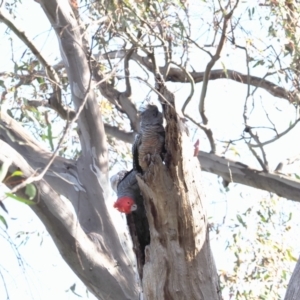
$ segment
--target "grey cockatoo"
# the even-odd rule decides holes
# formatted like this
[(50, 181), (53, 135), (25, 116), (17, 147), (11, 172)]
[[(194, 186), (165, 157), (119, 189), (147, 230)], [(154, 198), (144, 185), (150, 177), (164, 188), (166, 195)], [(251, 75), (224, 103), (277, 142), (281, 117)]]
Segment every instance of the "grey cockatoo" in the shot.
[(122, 170), (115, 175), (111, 177), (110, 182), (111, 180), (111, 185), (113, 189), (117, 194), (118, 198), (116, 202), (114, 203), (114, 207), (119, 211), (127, 214), (137, 209), (136, 200), (140, 195), (140, 190), (135, 176), (137, 172), (133, 170), (129, 171)]
[(111, 178), (111, 184), (112, 188), (116, 191), (118, 199), (114, 204), (114, 207), (121, 212), (126, 213), (127, 224), (129, 228), (130, 235), (131, 235), (137, 259), (138, 265), (138, 270), (141, 277), (142, 277), (142, 272), (143, 266), (145, 262), (145, 247), (150, 244), (150, 237), (149, 226), (144, 205), (144, 201), (140, 191), (136, 177), (137, 172), (135, 169), (130, 171), (121, 171), (119, 172)]
[(163, 125), (163, 117), (162, 113), (158, 110), (157, 106), (149, 104), (146, 108), (140, 115), (140, 132), (136, 136), (135, 141), (132, 148), (133, 156), (133, 169), (138, 171), (139, 173), (143, 173), (147, 170), (149, 165), (151, 161), (151, 157), (156, 154), (162, 155), (164, 151), (165, 137), (165, 131)]

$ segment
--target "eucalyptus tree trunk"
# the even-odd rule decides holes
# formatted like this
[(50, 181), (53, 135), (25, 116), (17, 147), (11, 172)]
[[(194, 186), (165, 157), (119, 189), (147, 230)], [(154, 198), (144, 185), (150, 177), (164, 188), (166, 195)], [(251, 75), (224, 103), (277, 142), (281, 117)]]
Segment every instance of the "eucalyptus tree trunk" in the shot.
[(163, 96), (164, 110), (167, 123), (166, 130), (166, 152), (165, 165), (161, 160), (159, 155), (155, 157), (148, 170), (138, 181), (144, 198), (149, 224), (151, 236), (151, 243), (145, 251), (146, 260), (143, 272), (143, 288), (146, 299), (221, 299), (219, 280), (210, 247), (208, 229), (207, 217), (205, 209), (205, 199), (200, 182), (201, 173), (199, 161), (193, 155), (194, 150), (187, 135), (187, 129), (174, 108), (174, 97), (163, 85), (159, 90)]

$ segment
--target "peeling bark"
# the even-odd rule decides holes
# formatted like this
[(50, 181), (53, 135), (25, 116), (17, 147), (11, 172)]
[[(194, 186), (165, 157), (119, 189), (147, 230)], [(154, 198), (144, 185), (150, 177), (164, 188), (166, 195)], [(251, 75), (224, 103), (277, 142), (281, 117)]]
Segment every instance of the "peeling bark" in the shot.
[(167, 155), (166, 164), (162, 163), (158, 154), (154, 156), (148, 169), (144, 175), (137, 178), (143, 195), (150, 229), (150, 235), (151, 243), (146, 248), (145, 254), (146, 258), (143, 273), (143, 286), (145, 299), (221, 299), (219, 280), (209, 244), (207, 219), (203, 194), (199, 183), (200, 175), (200, 164), (193, 155), (193, 148), (190, 144), (180, 120), (171, 104), (173, 103), (172, 95), (163, 87), (160, 92), (168, 99), (169, 103), (165, 105), (165, 116), (167, 121), (166, 134), (166, 145)]

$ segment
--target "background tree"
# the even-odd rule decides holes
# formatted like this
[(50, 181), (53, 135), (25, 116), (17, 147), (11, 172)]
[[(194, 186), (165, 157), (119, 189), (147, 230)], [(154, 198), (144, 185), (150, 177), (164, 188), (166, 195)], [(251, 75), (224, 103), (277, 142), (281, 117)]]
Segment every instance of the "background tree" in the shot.
[[(198, 164), (193, 156), (194, 150), (189, 140), (200, 134), (200, 151), (197, 157), (201, 162), (202, 169), (222, 177), (224, 186), (234, 182), (266, 190), (292, 200), (299, 201), (299, 183), (297, 173), (286, 175), (289, 170), (286, 166), (292, 163), (297, 167), (297, 157), (288, 157), (299, 152), (296, 145), (292, 151), (283, 151), (270, 163), (269, 145), (281, 142), (292, 130), (297, 130), (299, 97), (297, 64), (298, 18), (299, 5), (292, 1), (268, 1), (259, 3), (232, 1), (185, 2), (181, 1), (120, 1), (71, 2), (70, 1), (38, 1), (59, 40), (62, 61), (56, 64), (47, 58), (35, 43), (17, 23), (14, 17), (16, 11), (15, 2), (2, 2), (0, 20), (23, 41), (30, 51), (28, 56), (16, 61), (13, 56), (14, 70), (1, 73), (2, 100), (0, 128), (1, 144), (2, 180), (11, 190), (11, 197), (36, 202), (31, 207), (45, 225), (65, 260), (98, 299), (138, 299), (142, 291), (147, 299), (220, 299), (220, 288), (209, 244), (205, 207), (199, 180)], [(105, 202), (109, 197), (108, 173), (115, 160), (119, 160), (118, 146), (120, 142), (132, 143), (135, 135), (139, 130), (138, 106), (150, 101), (161, 104), (166, 121), (166, 138), (167, 158), (164, 165), (157, 156), (148, 173), (138, 180), (144, 197), (152, 240), (146, 252), (146, 262), (141, 280), (136, 280), (136, 271), (124, 251)], [(232, 102), (234, 92), (220, 101), (221, 95), (211, 97), (210, 92), (215, 80), (235, 81), (245, 88), (239, 92), (245, 99)], [(235, 120), (231, 130), (222, 133), (222, 126), (230, 119)], [(58, 140), (54, 138), (62, 121), (57, 121), (57, 114), (65, 125)], [(231, 292), (237, 290), (230, 275), (220, 277), (232, 283)], [(266, 102), (267, 94), (274, 96), (271, 104)], [(31, 136), (21, 123), (30, 126)], [(48, 141), (48, 149), (41, 144), (41, 140)], [(232, 159), (240, 155), (243, 163)], [(243, 217), (239, 221), (243, 226)]]

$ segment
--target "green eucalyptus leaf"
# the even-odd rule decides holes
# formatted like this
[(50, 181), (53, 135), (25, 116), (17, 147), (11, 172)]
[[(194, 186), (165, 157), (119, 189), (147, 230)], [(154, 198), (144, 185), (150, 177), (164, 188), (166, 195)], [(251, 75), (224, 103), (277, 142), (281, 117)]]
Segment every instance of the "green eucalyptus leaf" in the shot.
[(6, 196), (13, 199), (25, 204), (29, 205), (33, 205), (36, 204), (36, 203), (30, 200), (17, 196), (11, 193), (6, 193)]
[(28, 199), (33, 200), (35, 198), (37, 191), (35, 185), (31, 184), (28, 184), (26, 185), (25, 194), (30, 198)]
[(7, 229), (8, 229), (8, 225), (5, 218), (1, 215), (0, 216), (0, 220), (4, 225), (6, 228)]

